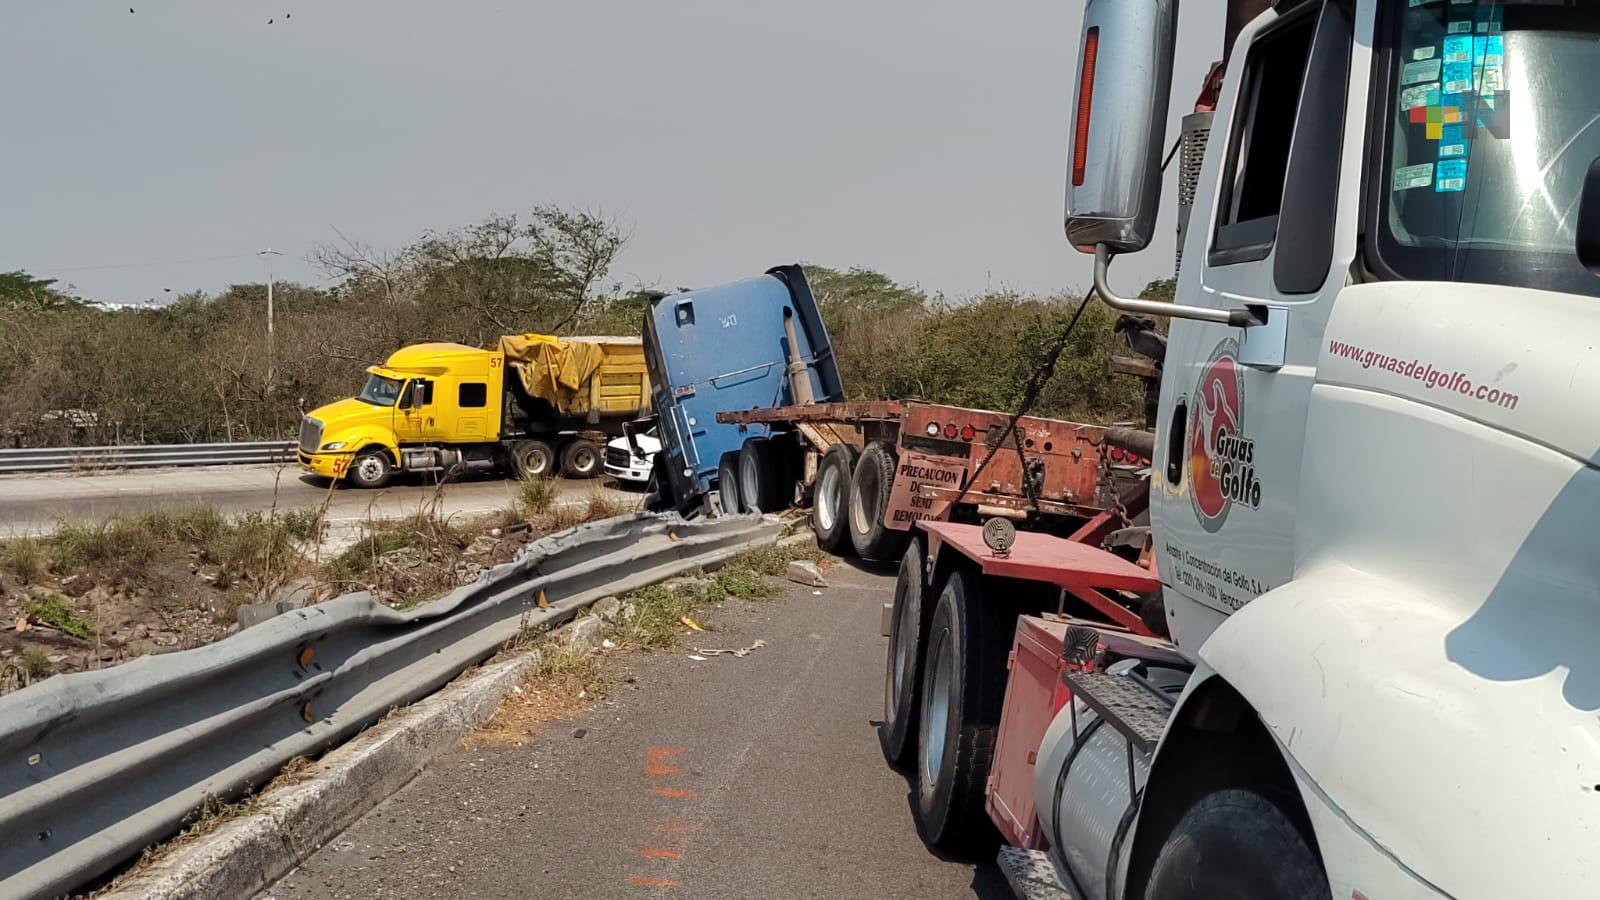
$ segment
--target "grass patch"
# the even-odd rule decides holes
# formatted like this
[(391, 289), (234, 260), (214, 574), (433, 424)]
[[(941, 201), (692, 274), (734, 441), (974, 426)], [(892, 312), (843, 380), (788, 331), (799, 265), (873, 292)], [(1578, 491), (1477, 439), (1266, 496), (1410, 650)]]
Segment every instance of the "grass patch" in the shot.
[(621, 598), (625, 604), (632, 603), (634, 611), (624, 634), (625, 641), (646, 647), (658, 648), (672, 645), (684, 629), (682, 618), (723, 600), (728, 595), (715, 582), (705, 583), (688, 582), (675, 585), (658, 584), (645, 587), (628, 593)]
[(726, 567), (740, 567), (749, 569), (763, 575), (776, 577), (784, 575), (789, 563), (796, 560), (808, 560), (816, 563), (822, 568), (832, 563), (832, 558), (821, 550), (810, 546), (772, 545), (746, 551), (729, 560)]
[(782, 589), (768, 580), (764, 575), (755, 570), (741, 566), (726, 565), (713, 574), (713, 583), (723, 594), (749, 600), (770, 599), (780, 594)]
[(521, 684), (505, 696), (489, 722), (462, 742), (467, 747), (498, 746), (519, 746), (549, 722), (565, 717), (607, 694), (610, 686), (610, 678), (596, 654), (565, 640), (547, 639), (541, 644), (539, 662), (527, 672)]
[(0, 543), (0, 569), (12, 573), (25, 582), (30, 583), (35, 582), (45, 574), (49, 566), (49, 554), (43, 542), (35, 538), (19, 538)]
[(554, 533), (589, 522), (612, 518), (633, 512), (635, 507), (634, 501), (609, 495), (598, 491), (592, 491), (580, 502), (552, 506), (547, 513), (539, 517), (536, 524), (549, 533)]
[(38, 647), (31, 647), (24, 651), (21, 657), (21, 665), (30, 681), (39, 681), (53, 674), (54, 667), (45, 651)]
[(23, 609), (28, 616), (57, 629), (70, 636), (86, 639), (93, 635), (94, 630), (90, 624), (78, 616), (60, 595), (52, 594), (40, 600), (24, 602)]
[(556, 480), (552, 477), (531, 475), (520, 478), (515, 491), (515, 501), (520, 511), (529, 518), (543, 514), (549, 511), (557, 496)]

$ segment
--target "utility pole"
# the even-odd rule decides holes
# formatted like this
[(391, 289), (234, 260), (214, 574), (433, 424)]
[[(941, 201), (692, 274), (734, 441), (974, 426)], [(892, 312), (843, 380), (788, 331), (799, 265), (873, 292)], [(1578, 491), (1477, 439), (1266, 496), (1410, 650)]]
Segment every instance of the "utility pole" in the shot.
[(269, 247), (256, 253), (267, 260), (266, 322), (266, 373), (265, 386), (267, 393), (271, 392), (274, 379), (274, 343), (273, 278), (271, 257), (283, 255)]

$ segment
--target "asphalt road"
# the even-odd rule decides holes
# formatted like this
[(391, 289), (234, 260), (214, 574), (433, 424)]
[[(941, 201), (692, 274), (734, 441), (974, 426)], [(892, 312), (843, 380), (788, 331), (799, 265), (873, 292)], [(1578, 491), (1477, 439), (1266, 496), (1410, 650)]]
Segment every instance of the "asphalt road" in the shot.
[[(255, 465), (130, 471), (95, 474), (16, 475), (0, 477), (0, 537), (47, 533), (60, 521), (101, 519), (120, 512), (203, 504), (231, 513), (253, 510), (313, 508), (329, 500), (328, 517), (332, 523), (352, 523), (368, 518), (394, 518), (406, 516), (434, 497), (436, 487), (422, 479), (400, 480), (379, 491), (336, 488), (332, 493), (291, 466)], [(498, 476), (477, 476), (445, 485), (441, 505), (446, 514), (487, 512), (511, 506), (514, 481)], [(613, 490), (606, 479), (578, 481), (559, 480), (559, 493), (580, 498), (594, 490)], [(623, 498), (641, 498), (642, 493), (617, 493)]]
[(628, 655), (607, 662), (636, 680), (616, 685), (606, 700), (544, 728), (520, 747), (454, 750), (261, 895), (277, 899), (386, 897), (739, 898), (984, 898), (1012, 896), (993, 865), (941, 860), (920, 843), (911, 820), (906, 779), (886, 767), (875, 740), (886, 640), (879, 636), (881, 604), (889, 597), (893, 577), (841, 566), (827, 574), (833, 585), (814, 597), (811, 588), (790, 587), (782, 599), (761, 603), (732, 601), (703, 619), (716, 629), (693, 642), (702, 647), (746, 647), (759, 638), (767, 644), (744, 659), (718, 655), (697, 663), (686, 648)]

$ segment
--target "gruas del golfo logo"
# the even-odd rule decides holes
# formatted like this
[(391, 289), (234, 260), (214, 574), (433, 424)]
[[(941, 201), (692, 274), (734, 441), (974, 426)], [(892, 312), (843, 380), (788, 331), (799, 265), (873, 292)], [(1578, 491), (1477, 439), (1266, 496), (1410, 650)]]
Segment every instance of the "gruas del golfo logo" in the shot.
[(1254, 465), (1254, 441), (1243, 433), (1243, 402), (1241, 373), (1237, 360), (1237, 343), (1230, 338), (1218, 346), (1203, 370), (1192, 397), (1189, 426), (1189, 470), (1191, 499), (1200, 523), (1209, 531), (1221, 529), (1233, 504), (1240, 503), (1254, 509), (1260, 507), (1262, 490)]

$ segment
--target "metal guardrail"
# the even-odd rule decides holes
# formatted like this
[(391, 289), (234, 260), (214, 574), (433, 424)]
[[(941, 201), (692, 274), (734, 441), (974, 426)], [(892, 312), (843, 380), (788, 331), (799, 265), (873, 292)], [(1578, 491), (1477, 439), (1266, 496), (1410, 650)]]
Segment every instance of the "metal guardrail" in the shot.
[(642, 514), (583, 525), (534, 542), (517, 558), (421, 607), (403, 612), (381, 606), (366, 593), (350, 594), (281, 615), (209, 646), (139, 659), (107, 669), (59, 676), (0, 698), (0, 897), (48, 897), (80, 888), (170, 835), (209, 800), (229, 799), (266, 783), (293, 757), (315, 755), (350, 737), (394, 708), (428, 695), (524, 629), (554, 625), (601, 598), (723, 560), (754, 545), (774, 542), (781, 527), (773, 520), (738, 516), (694, 521)]
[(36, 471), (54, 471), (87, 468), (114, 468), (262, 464), (295, 461), (296, 444), (292, 441), (268, 441), (199, 444), (141, 445), (8, 449), (0, 448), (0, 474)]

